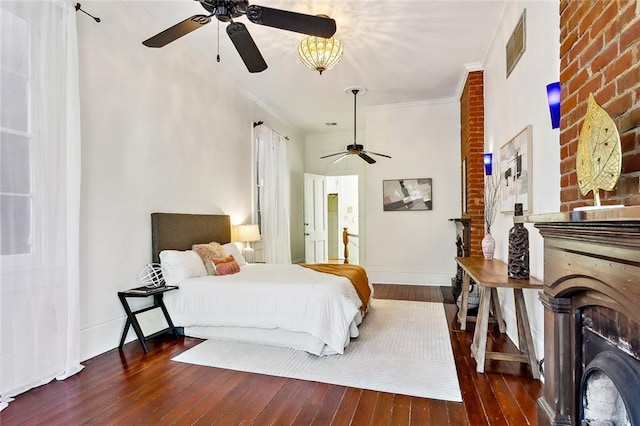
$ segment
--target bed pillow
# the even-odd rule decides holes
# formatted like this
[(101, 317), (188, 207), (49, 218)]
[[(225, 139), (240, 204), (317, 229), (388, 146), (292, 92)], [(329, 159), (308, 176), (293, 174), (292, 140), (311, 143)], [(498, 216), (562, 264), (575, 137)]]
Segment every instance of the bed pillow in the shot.
[(227, 255), (229, 256), (225, 256), (213, 259), (213, 264), (216, 265), (220, 264), (227, 263), (234, 261), (235, 259), (233, 255)]
[(203, 262), (199, 255), (193, 250), (180, 251), (174, 250), (163, 250), (159, 256), (163, 271), (163, 276), (167, 285), (176, 285), (188, 278), (206, 276), (207, 272)]
[(213, 264), (217, 275), (227, 275), (236, 273), (240, 271), (240, 267), (236, 260), (235, 260), (233, 255), (230, 255), (223, 258), (216, 258), (212, 260), (212, 264)]
[(192, 250), (193, 250), (200, 256), (205, 267), (208, 275), (216, 275), (215, 270), (211, 261), (215, 258), (220, 258), (225, 256), (224, 250), (220, 244), (216, 242), (212, 242), (207, 244), (196, 244), (192, 246)]
[(227, 243), (222, 246), (225, 254), (227, 256), (232, 255), (238, 264), (240, 266), (244, 266), (247, 264), (245, 260), (237, 246), (233, 243)]

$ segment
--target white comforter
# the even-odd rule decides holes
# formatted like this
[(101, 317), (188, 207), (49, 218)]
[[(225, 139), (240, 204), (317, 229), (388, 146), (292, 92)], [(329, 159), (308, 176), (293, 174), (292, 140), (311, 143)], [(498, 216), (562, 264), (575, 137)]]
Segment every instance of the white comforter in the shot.
[[(179, 290), (165, 293), (164, 298), (168, 310), (175, 325), (183, 327), (186, 335), (206, 338), (216, 336), (233, 339), (285, 346), (306, 350), (317, 355), (333, 353), (343, 353), (351, 338), (359, 336), (357, 327), (362, 321), (359, 309), (362, 303), (348, 278), (317, 272), (298, 265), (250, 264), (242, 267), (240, 272), (232, 275), (190, 278), (179, 283)], [(207, 332), (221, 326), (221, 334)], [(274, 335), (273, 342), (267, 341), (272, 338), (263, 335)], [(299, 337), (305, 343), (294, 343)]]

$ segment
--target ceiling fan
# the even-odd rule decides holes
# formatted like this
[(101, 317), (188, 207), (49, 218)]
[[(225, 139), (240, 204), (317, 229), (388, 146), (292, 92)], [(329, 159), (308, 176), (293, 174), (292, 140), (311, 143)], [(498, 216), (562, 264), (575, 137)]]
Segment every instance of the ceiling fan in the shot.
[(391, 156), (364, 150), (364, 145), (356, 143), (356, 99), (359, 92), (363, 90), (362, 88), (353, 87), (345, 89), (345, 92), (351, 92), (354, 96), (354, 139), (352, 144), (346, 146), (346, 151), (335, 153), (319, 157), (322, 159), (340, 155), (342, 155), (331, 162), (334, 164), (346, 158), (350, 155), (357, 155), (366, 161), (367, 163), (372, 164), (376, 163), (376, 160), (372, 158), (369, 154), (380, 156), (388, 158), (392, 158)]
[(193, 31), (209, 23), (214, 15), (219, 21), (231, 23), (227, 26), (226, 31), (250, 73), (265, 71), (267, 65), (245, 25), (239, 22), (234, 22), (233, 19), (245, 14), (252, 23), (329, 39), (336, 31), (336, 21), (325, 16), (316, 16), (255, 5), (249, 5), (247, 0), (197, 0), (210, 15), (194, 15), (144, 41), (142, 45), (155, 48), (160, 48)]

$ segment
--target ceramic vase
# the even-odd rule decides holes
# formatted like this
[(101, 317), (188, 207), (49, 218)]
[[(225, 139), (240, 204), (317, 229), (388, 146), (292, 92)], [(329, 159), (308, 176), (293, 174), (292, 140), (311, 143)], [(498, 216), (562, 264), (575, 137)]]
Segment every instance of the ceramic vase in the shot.
[(495, 240), (492, 236), (490, 232), (487, 232), (481, 242), (484, 258), (488, 260), (492, 260), (494, 255), (495, 249)]

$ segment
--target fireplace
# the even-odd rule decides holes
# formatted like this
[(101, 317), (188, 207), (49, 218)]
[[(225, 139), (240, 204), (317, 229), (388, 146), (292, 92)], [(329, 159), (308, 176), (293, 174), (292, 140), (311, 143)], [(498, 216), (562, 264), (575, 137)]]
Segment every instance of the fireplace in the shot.
[(640, 315), (640, 206), (593, 211), (531, 216), (527, 219), (534, 222), (544, 239), (544, 291), (539, 295), (544, 307), (544, 374), (545, 380), (543, 394), (539, 401), (539, 424), (567, 425), (596, 424), (623, 424), (640, 425)]
[[(456, 227), (456, 238), (455, 242), (456, 246), (456, 257), (466, 257), (470, 256), (471, 232), (471, 218), (453, 218), (448, 220), (455, 223)], [(451, 278), (452, 290), (453, 299), (457, 301), (462, 289), (462, 269), (458, 264), (457, 267), (456, 276)]]
[(638, 341), (638, 325), (621, 313), (609, 308), (598, 306), (589, 306), (582, 309), (579, 316), (581, 323), (581, 334), (580, 379), (577, 393), (578, 401), (577, 419), (579, 423), (594, 424), (640, 425), (640, 407), (638, 403), (640, 384), (640, 363)]

